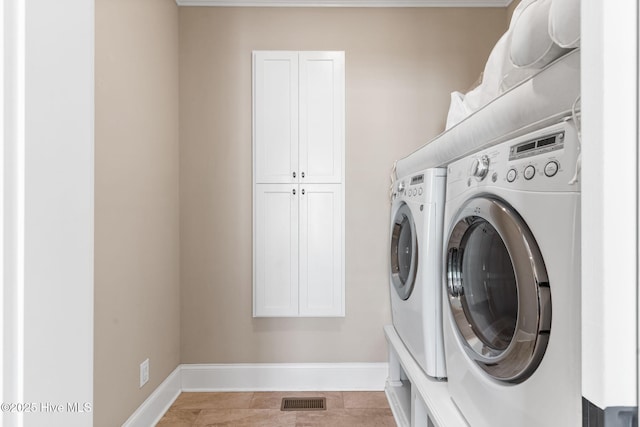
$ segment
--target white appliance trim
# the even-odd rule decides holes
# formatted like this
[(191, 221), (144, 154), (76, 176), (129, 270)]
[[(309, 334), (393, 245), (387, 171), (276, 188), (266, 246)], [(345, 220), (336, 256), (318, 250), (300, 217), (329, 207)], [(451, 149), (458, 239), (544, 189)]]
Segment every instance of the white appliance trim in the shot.
[(177, 398), (181, 392), (226, 392), (249, 391), (384, 391), (388, 370), (388, 362), (380, 363), (269, 363), (247, 364), (187, 364), (179, 365), (151, 394), (136, 410), (123, 425), (123, 427), (145, 427), (156, 424)]
[(233, 7), (507, 7), (513, 0), (176, 0), (177, 6), (210, 6)]

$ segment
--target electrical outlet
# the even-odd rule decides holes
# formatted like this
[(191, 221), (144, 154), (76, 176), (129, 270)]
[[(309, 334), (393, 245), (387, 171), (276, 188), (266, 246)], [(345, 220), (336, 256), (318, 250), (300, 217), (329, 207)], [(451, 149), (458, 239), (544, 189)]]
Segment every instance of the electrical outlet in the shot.
[(140, 388), (142, 387), (148, 382), (149, 378), (149, 360), (148, 358), (140, 364)]

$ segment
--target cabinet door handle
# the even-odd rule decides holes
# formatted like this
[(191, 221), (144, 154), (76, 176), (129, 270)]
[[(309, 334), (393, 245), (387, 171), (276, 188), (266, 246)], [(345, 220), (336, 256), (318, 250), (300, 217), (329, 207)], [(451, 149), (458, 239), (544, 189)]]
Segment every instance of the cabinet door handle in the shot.
[[(296, 178), (296, 173), (295, 170), (292, 174), (293, 178)], [(303, 176), (304, 178), (304, 173)]]
[(305, 172), (302, 172), (301, 175), (302, 178), (305, 178)]
[(292, 191), (293, 195), (297, 194), (296, 193), (296, 191), (294, 188)]
[(303, 195), (305, 194), (305, 190), (303, 188), (301, 191), (302, 196)]

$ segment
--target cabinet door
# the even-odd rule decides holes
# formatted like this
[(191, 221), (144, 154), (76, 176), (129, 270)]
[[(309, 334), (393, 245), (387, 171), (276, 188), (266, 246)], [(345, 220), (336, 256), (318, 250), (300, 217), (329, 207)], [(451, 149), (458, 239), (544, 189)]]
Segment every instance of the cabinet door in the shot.
[(253, 53), (253, 119), (254, 123), (253, 132), (255, 179), (255, 183), (288, 183), (297, 182), (297, 178), (292, 177), (294, 172), (298, 173), (298, 104), (299, 100), (298, 81), (298, 52), (276, 52), (262, 51)]
[(344, 249), (343, 208), (342, 184), (306, 184), (300, 186), (300, 256), (299, 260), (300, 266), (299, 278), (300, 282), (300, 316), (344, 316), (344, 278), (343, 253)]
[(255, 186), (254, 227), (254, 316), (298, 316), (298, 192), (297, 185), (287, 184), (260, 184)]
[(344, 107), (345, 101), (344, 90), (344, 52), (299, 52), (300, 102), (300, 132), (299, 157), (301, 182), (316, 183), (342, 183), (344, 148)]

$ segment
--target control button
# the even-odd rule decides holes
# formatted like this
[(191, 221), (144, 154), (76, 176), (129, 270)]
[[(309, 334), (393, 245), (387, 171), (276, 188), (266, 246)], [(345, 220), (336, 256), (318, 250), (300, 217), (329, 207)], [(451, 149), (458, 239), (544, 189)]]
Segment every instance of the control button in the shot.
[(512, 182), (516, 179), (517, 175), (517, 171), (514, 169), (510, 169), (507, 173), (506, 177), (508, 182)]
[(498, 178), (498, 173), (496, 172), (495, 171), (492, 175), (492, 182), (496, 182)]
[(416, 196), (417, 194), (417, 189), (414, 189), (413, 191), (413, 195)]
[(535, 173), (535, 169), (534, 166), (530, 165), (526, 167), (524, 171), (524, 175), (525, 179), (530, 180), (534, 177)]
[(545, 175), (548, 177), (552, 177), (558, 172), (559, 166), (557, 162), (555, 161), (550, 161), (550, 162), (546, 164), (544, 171)]
[(472, 164), (470, 173), (479, 181), (482, 181), (486, 176), (488, 174), (490, 161), (489, 157), (487, 155), (483, 155), (482, 157), (474, 159)]
[(422, 187), (421, 189), (420, 187), (418, 190), (418, 195), (422, 195), (423, 191)]

